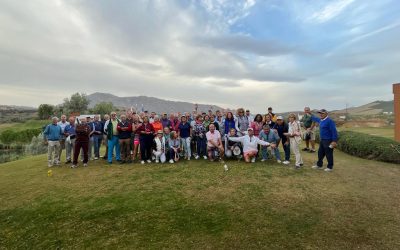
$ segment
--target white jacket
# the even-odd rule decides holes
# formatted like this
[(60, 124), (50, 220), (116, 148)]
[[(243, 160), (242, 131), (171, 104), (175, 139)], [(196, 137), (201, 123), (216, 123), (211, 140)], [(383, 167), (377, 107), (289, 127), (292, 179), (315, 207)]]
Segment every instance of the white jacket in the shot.
[(241, 142), (243, 146), (243, 152), (246, 153), (252, 151), (258, 151), (258, 144), (265, 146), (269, 146), (271, 144), (269, 143), (261, 140), (257, 137), (253, 135), (251, 138), (249, 135), (244, 135), (246, 136), (238, 137), (229, 137), (229, 140), (236, 142)]
[(158, 152), (163, 153), (162, 150), (163, 148), (165, 153), (165, 139), (163, 136), (160, 141), (160, 138), (156, 137), (154, 140), (156, 144), (156, 148), (155, 151)]

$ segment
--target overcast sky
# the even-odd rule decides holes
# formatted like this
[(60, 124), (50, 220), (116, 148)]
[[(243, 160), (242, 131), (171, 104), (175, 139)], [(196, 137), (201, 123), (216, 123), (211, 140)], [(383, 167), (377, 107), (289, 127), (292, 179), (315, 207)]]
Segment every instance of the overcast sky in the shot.
[(393, 100), (391, 83), (400, 82), (400, 0), (334, 0), (328, 1), (306, 0), (250, 0), (246, 1), (232, 0), (177, 1), (107, 0), (32, 0), (28, 1), (0, 0), (0, 104), (36, 106), (42, 103), (58, 104), (65, 98), (76, 92), (104, 92), (122, 96), (146, 95), (165, 99), (217, 104), (222, 106), (235, 108), (242, 106), (256, 112), (264, 112), (269, 105), (277, 111), (299, 110), (308, 105), (314, 108), (341, 109), (348, 105), (355, 106), (377, 100)]

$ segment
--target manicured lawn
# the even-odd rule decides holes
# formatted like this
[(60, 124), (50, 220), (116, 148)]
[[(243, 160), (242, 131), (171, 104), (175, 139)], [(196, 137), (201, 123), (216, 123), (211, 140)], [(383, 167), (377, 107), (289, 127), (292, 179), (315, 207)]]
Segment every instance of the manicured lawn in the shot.
[(230, 170), (225, 172), (221, 163), (209, 163), (203, 160), (160, 165), (108, 165), (103, 161), (91, 162), (88, 168), (71, 169), (64, 166), (52, 169), (53, 175), (48, 177), (45, 156), (38, 156), (0, 165), (0, 248), (11, 249), (55, 249), (60, 248), (155, 249), (168, 248), (191, 249), (400, 249), (400, 205), (399, 198), (400, 184), (399, 180), (400, 170), (399, 166), (355, 158), (335, 151), (336, 161), (335, 171), (331, 173), (309, 169), (316, 156), (305, 152), (305, 168), (298, 171), (272, 162), (249, 164), (227, 161)]
[(371, 127), (362, 127), (344, 128), (339, 130), (348, 131), (352, 131), (369, 134), (370, 135), (386, 137), (387, 138), (394, 139), (394, 128), (393, 126), (390, 126), (386, 127), (377, 127), (379, 128)]

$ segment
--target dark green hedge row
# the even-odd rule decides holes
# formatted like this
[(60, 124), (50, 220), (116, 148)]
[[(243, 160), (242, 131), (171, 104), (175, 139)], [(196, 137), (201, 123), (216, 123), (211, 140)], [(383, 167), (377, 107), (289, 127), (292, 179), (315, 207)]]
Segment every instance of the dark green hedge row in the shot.
[(36, 129), (28, 129), (19, 131), (15, 131), (10, 129), (5, 131), (0, 134), (0, 140), (3, 144), (22, 143), (27, 143), (31, 142), (31, 141), (34, 136), (38, 136), (42, 131), (42, 130), (43, 129), (40, 128)]
[(400, 144), (393, 140), (384, 137), (374, 136), (362, 133), (350, 131), (341, 131), (339, 135), (338, 149), (346, 153), (363, 158), (367, 159), (400, 164), (400, 153), (395, 150), (391, 145), (393, 145), (399, 149), (400, 149)]

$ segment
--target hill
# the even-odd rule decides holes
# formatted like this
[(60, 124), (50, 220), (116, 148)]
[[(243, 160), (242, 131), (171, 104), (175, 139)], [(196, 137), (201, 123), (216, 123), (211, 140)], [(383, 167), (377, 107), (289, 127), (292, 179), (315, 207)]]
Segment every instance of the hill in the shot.
[[(90, 107), (94, 107), (97, 103), (104, 102), (111, 102), (117, 107), (124, 108), (128, 108), (132, 107), (140, 111), (143, 105), (144, 110), (153, 111), (158, 113), (167, 112), (191, 112), (194, 108), (194, 103), (184, 102), (179, 102), (161, 99), (153, 97), (141, 96), (123, 97), (119, 97), (111, 94), (105, 93), (100, 93), (96, 92), (87, 96), (90, 101)], [(211, 106), (213, 110), (221, 110), (224, 108), (214, 105), (202, 104), (198, 104), (198, 111), (208, 111)]]
[(347, 113), (351, 115), (376, 115), (380, 114), (384, 112), (389, 112), (387, 113), (393, 112), (394, 108), (394, 104), (393, 101), (376, 101), (361, 106), (348, 108), (346, 112), (346, 109), (345, 109), (333, 111), (332, 113), (341, 114)]

